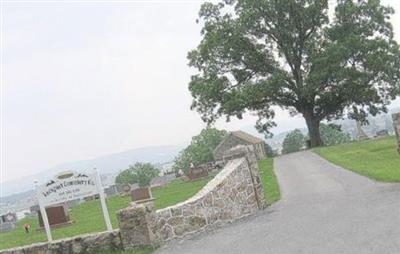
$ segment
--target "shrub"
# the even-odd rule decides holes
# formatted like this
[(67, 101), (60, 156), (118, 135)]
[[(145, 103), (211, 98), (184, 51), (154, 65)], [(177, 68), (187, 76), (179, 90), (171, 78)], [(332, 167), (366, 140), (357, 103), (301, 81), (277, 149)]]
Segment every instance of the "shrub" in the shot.
[(304, 147), (306, 138), (299, 129), (295, 129), (295, 130), (289, 133), (288, 133), (283, 142), (282, 153), (284, 153), (284, 154), (298, 151)]

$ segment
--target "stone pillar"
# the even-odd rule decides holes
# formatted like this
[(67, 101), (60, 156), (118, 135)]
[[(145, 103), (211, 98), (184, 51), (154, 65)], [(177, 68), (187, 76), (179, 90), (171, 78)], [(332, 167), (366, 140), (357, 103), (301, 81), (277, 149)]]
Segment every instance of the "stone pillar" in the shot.
[(159, 235), (156, 231), (156, 215), (153, 202), (151, 202), (140, 204), (133, 202), (130, 206), (124, 209), (118, 211), (117, 216), (119, 224), (121, 239), (124, 250), (135, 249), (133, 248), (144, 246), (155, 246), (159, 245), (160, 241)]
[(400, 113), (397, 113), (392, 115), (393, 123), (394, 128), (397, 139), (397, 150), (400, 154)]
[(264, 209), (266, 206), (264, 191), (260, 174), (258, 167), (258, 163), (256, 154), (253, 146), (249, 146), (239, 145), (227, 151), (224, 155), (224, 159), (228, 160), (236, 158), (245, 157), (249, 166), (251, 176), (255, 194), (257, 201), (259, 209)]

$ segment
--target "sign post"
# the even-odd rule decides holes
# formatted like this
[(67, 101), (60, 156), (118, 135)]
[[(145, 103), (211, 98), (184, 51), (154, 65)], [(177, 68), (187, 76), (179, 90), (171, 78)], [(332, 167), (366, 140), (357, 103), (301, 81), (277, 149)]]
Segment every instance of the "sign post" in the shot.
[(96, 177), (96, 182), (97, 190), (99, 194), (103, 214), (106, 225), (108, 231), (111, 231), (112, 229), (112, 225), (110, 219), (108, 209), (105, 200), (104, 190), (101, 183), (101, 179), (99, 174), (96, 168), (94, 170), (94, 174)]
[[(49, 243), (53, 241), (50, 229), (50, 227), (46, 211), (45, 206), (42, 205), (40, 199), (38, 199), (39, 204), (40, 212), (42, 216), (43, 224), (45, 228), (46, 234)], [(39, 194), (39, 187), (37, 183), (37, 181), (35, 181), (35, 184), (37, 195)]]
[(108, 231), (112, 231), (112, 227), (105, 199), (104, 191), (101, 182), (100, 176), (96, 169), (92, 173), (88, 174), (83, 172), (70, 171), (59, 174), (45, 184), (41, 186), (36, 185), (37, 197), (48, 241), (51, 242), (52, 238), (48, 217), (46, 211), (46, 206), (48, 206), (73, 200), (80, 199), (90, 196), (99, 195), (103, 214), (106, 226)]
[(42, 217), (43, 223), (45, 228), (46, 234), (49, 243), (53, 241), (52, 236), (48, 219), (45, 207), (39, 203), (40, 210)]

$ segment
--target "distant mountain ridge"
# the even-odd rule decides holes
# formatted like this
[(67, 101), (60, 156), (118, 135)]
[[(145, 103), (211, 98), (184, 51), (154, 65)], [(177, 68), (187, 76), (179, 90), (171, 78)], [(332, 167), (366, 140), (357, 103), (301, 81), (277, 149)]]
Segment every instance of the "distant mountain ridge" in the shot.
[(13, 180), (8, 181), (1, 183), (2, 197), (28, 191), (34, 188), (33, 180), (37, 180), (41, 184), (58, 173), (67, 170), (89, 170), (96, 167), (100, 174), (115, 173), (126, 168), (130, 165), (136, 162), (164, 163), (173, 160), (174, 158), (184, 146), (182, 145), (176, 145), (174, 146), (158, 146), (138, 148), (103, 156), (88, 160), (84, 160), (64, 163), (57, 165), (39, 173)]

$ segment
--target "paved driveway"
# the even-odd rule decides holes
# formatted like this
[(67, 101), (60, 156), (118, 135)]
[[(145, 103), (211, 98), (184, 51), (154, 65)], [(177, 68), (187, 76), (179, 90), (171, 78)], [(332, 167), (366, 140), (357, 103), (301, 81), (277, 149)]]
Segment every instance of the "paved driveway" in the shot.
[(241, 253), (245, 254), (268, 253), (275, 254), (292, 253), (317, 254), (325, 253), (340, 254), (338, 253), (361, 254), (373, 253), (382, 254), (387, 253), (400, 254), (400, 184), (386, 184), (378, 183), (331, 164), (311, 152), (307, 151), (283, 156), (275, 159), (274, 167), (281, 187), (282, 197), (281, 201), (261, 212), (244, 220), (212, 232), (204, 233), (185, 240), (174, 241), (161, 248), (157, 253), (226, 253), (230, 254)]

